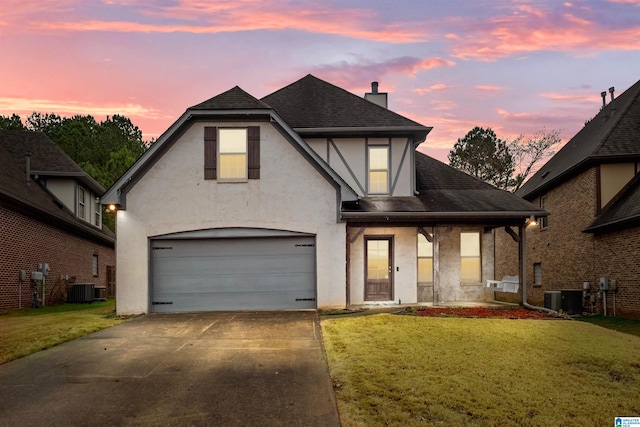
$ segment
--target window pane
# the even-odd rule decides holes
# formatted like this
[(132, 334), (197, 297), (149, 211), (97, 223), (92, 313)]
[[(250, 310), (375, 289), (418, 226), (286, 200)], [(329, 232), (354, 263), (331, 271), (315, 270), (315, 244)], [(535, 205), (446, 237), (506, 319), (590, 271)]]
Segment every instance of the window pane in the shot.
[(464, 232), (460, 234), (461, 247), (460, 248), (460, 253), (462, 257), (480, 257), (480, 232)]
[(418, 261), (418, 283), (433, 283), (433, 258), (419, 258)]
[(418, 234), (418, 257), (432, 257), (433, 255), (433, 248), (432, 243), (428, 241), (424, 235), (420, 234)]
[(388, 278), (388, 271), (389, 261), (388, 257), (389, 253), (389, 241), (383, 240), (369, 240), (367, 243), (367, 277), (371, 280), (379, 280)]
[(534, 263), (534, 284), (542, 284), (542, 274), (541, 263)]
[(220, 154), (220, 179), (246, 179), (247, 175), (246, 158), (246, 154)]
[(247, 129), (220, 129), (219, 132), (220, 142), (219, 153), (246, 153), (247, 139)]
[(466, 283), (481, 282), (481, 267), (480, 258), (461, 258), (461, 282)]
[(369, 170), (388, 170), (388, 147), (369, 147)]
[(384, 194), (388, 193), (388, 186), (387, 171), (377, 171), (375, 172), (370, 172), (369, 177), (369, 192), (371, 193)]

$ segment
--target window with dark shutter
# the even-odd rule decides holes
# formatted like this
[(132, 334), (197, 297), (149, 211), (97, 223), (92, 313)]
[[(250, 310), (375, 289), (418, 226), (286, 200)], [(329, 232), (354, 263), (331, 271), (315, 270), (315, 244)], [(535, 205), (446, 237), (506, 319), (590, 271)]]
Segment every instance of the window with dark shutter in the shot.
[(204, 176), (205, 180), (215, 180), (217, 177), (217, 127), (204, 127)]
[(249, 126), (248, 129), (248, 179), (260, 179), (260, 126)]

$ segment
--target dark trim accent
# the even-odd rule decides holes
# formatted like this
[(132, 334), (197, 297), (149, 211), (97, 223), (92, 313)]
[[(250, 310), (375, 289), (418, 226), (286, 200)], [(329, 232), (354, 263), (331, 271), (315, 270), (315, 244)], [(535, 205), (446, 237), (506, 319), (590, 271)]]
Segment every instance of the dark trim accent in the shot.
[(248, 159), (247, 161), (248, 165), (248, 179), (260, 179), (260, 126), (248, 126), (247, 131), (248, 139), (247, 143)]
[(358, 186), (358, 187), (362, 192), (362, 194), (367, 194), (355, 174), (352, 170), (348, 163), (334, 142), (332, 138), (328, 138), (328, 141), (329, 139), (331, 145), (334, 149), (345, 166), (347, 170)]
[(595, 169), (596, 169), (596, 209), (595, 216), (599, 215), (602, 210), (602, 205), (601, 207), (602, 201), (602, 191), (601, 186), (602, 188), (601, 175), (601, 170), (600, 165), (597, 165)]
[(215, 180), (217, 177), (217, 127), (213, 126), (204, 126), (204, 180)]
[[(390, 193), (392, 195), (394, 194), (397, 183), (399, 179), (400, 173), (402, 169), (410, 143), (410, 139), (408, 138), (405, 144), (405, 145), (401, 159), (396, 172), (396, 175), (393, 182), (391, 186)], [(392, 138), (389, 138), (390, 143), (390, 147), (392, 147)], [(390, 161), (391, 159), (391, 154), (390, 156)], [(391, 160), (390, 163), (392, 163)]]

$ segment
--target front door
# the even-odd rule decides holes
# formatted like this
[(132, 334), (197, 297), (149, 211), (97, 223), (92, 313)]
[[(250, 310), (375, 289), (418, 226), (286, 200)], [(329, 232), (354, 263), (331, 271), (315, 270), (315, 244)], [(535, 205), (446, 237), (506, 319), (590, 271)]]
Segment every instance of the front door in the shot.
[(392, 238), (388, 237), (382, 238), (373, 237), (365, 239), (365, 254), (366, 258), (365, 301), (387, 301), (393, 299), (392, 288)]

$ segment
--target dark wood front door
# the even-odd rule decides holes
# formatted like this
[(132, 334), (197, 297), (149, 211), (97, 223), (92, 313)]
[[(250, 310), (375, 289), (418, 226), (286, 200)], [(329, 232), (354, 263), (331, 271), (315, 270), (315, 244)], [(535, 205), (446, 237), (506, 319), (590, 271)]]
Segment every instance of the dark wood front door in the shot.
[(393, 299), (392, 288), (392, 238), (379, 238), (365, 238), (365, 253), (366, 259), (365, 276), (365, 301), (385, 301)]

